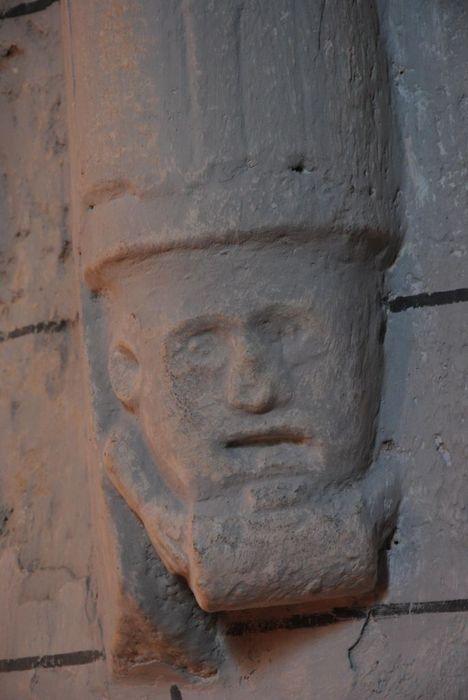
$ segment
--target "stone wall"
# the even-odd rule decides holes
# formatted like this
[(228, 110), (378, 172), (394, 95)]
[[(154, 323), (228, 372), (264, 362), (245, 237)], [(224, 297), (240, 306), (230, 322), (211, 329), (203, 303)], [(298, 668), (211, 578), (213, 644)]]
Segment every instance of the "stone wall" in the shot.
[(0, 342), (1, 371), (0, 570), (0, 694), (1, 700), (118, 699), (282, 699), (360, 700), (376, 696), (390, 700), (438, 699), (463, 700), (468, 696), (468, 559), (466, 555), (468, 486), (466, 429), (468, 344), (467, 213), (468, 209), (466, 140), (468, 93), (466, 70), (468, 10), (464, 1), (381, 0), (381, 20), (390, 59), (393, 94), (403, 146), (404, 176), (401, 191), (405, 244), (388, 277), (385, 387), (379, 432), (380, 460), (398, 461), (403, 477), (400, 521), (388, 549), (388, 585), (373, 607), (347, 610), (332, 616), (286, 610), (282, 619), (266, 611), (259, 617), (240, 616), (227, 638), (230, 658), (220, 677), (195, 685), (167, 671), (166, 677), (132, 685), (111, 680), (104, 659), (97, 603), (96, 562), (87, 470), (87, 418), (77, 293), (68, 214), (69, 190), (64, 80), (59, 2), (0, 3)]
[[(69, 184), (59, 4), (54, 5), (43, 11), (0, 20), (0, 254), (1, 277), (0, 326), (1, 385), (0, 588), (1, 611), (0, 658), (11, 659), (73, 652), (101, 646), (90, 567), (91, 548), (89, 502), (87, 486), (79, 328), (68, 213)], [(84, 666), (57, 670), (31, 670), (0, 674), (0, 697), (5, 700), (62, 697), (67, 694), (84, 698), (92, 682), (93, 668)]]

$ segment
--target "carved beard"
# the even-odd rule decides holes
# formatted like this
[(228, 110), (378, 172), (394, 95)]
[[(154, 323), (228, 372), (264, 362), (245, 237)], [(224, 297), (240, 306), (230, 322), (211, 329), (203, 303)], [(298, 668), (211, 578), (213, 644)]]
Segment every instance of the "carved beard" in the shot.
[[(368, 593), (376, 586), (379, 551), (394, 527), (399, 501), (398, 479), (386, 466), (372, 468), (364, 476), (345, 486), (330, 486), (314, 494), (312, 478), (310, 495), (296, 503), (278, 501), (279, 507), (263, 507), (261, 499), (250, 500), (243, 489), (227, 489), (218, 496), (185, 505), (172, 494), (161, 477), (136, 427), (127, 424), (114, 432), (107, 442), (104, 455), (107, 471), (114, 486), (142, 522), (155, 549), (170, 572), (186, 578), (201, 608), (207, 611), (242, 609), (301, 603)], [(294, 481), (288, 480), (288, 486), (294, 494)], [(281, 493), (283, 486), (281, 478), (276, 485)], [(276, 489), (274, 483), (266, 485), (269, 491)]]

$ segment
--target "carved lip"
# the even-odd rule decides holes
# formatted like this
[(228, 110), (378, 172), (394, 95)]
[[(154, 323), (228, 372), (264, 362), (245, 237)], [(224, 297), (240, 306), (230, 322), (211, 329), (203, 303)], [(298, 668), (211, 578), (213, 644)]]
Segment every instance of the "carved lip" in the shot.
[(269, 447), (287, 444), (298, 445), (310, 445), (312, 441), (310, 437), (305, 435), (300, 431), (292, 429), (281, 428), (281, 429), (274, 428), (262, 431), (254, 431), (235, 434), (226, 441), (225, 446), (227, 449), (238, 448), (254, 448)]

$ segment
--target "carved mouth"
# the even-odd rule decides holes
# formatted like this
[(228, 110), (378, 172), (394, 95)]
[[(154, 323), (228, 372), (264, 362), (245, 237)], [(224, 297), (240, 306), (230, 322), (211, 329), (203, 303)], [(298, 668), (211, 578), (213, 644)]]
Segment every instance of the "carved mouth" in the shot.
[(290, 444), (301, 445), (310, 444), (311, 440), (302, 434), (291, 432), (267, 432), (265, 433), (255, 433), (236, 436), (226, 442), (225, 447), (228, 448), (263, 447), (267, 447), (286, 444)]

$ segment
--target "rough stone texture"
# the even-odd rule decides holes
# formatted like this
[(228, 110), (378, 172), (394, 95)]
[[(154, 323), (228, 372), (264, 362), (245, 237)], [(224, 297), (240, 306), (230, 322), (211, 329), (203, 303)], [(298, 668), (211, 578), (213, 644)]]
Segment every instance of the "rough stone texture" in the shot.
[[(348, 623), (325, 630), (314, 631), (306, 630), (276, 632), (271, 635), (256, 635), (243, 639), (239, 649), (233, 648), (237, 663), (236, 670), (230, 668), (218, 683), (198, 688), (176, 681), (183, 700), (219, 700), (262, 700), (266, 698), (304, 700), (317, 696), (322, 700), (366, 700), (375, 696), (384, 700), (423, 700), (435, 698), (442, 700), (464, 700), (468, 689), (468, 680), (466, 676), (466, 657), (467, 631), (464, 619), (453, 615), (441, 615), (370, 621), (361, 637), (362, 623)], [(113, 700), (171, 700), (180, 696), (171, 693), (174, 682), (159, 681), (156, 687), (122, 688), (111, 686), (109, 691)], [(348, 649), (360, 638), (358, 645), (349, 653)]]
[[(116, 430), (114, 453), (106, 461), (112, 482), (139, 517), (168, 569), (186, 577), (201, 607), (209, 611), (254, 608), (368, 593), (376, 583), (377, 550), (391, 530), (397, 502), (389, 469), (365, 478), (380, 386), (380, 318), (373, 268), (332, 259), (329, 243), (268, 242), (263, 239), (255, 243), (167, 253), (133, 266), (120, 263), (109, 293), (112, 311), (111, 378), (114, 389), (138, 420), (135, 426), (126, 418)], [(143, 451), (128, 434), (143, 431), (149, 449)], [(335, 367), (343, 368), (338, 379)]]
[(57, 653), (65, 647), (73, 650), (94, 647), (97, 642), (94, 628), (95, 602), (89, 578), (89, 559), (90, 553), (88, 499), (84, 477), (80, 433), (75, 427), (80, 421), (79, 405), (68, 399), (80, 395), (79, 358), (76, 354), (77, 336), (71, 331), (54, 335), (41, 334), (7, 341), (0, 345), (2, 376), (2, 489), (1, 493), (2, 525), (0, 573), (0, 593), (3, 603), (2, 622), (8, 631), (0, 637), (0, 658)]
[(75, 117), (73, 132), (79, 164), (74, 187), (80, 218), (80, 249), (88, 278), (103, 259), (151, 245), (155, 250), (226, 235), (295, 227), (316, 235), (328, 235), (331, 230), (362, 237), (365, 231), (378, 248), (395, 239), (394, 200), (397, 183), (391, 161), (392, 121), (388, 103), (388, 86), (374, 3), (352, 6), (337, 0), (318, 3), (280, 1), (259, 7), (256, 3), (224, 2), (133, 3), (124, 1), (98, 3), (67, 3), (69, 46), (73, 61), (70, 78)]
[(55, 669), (42, 669), (4, 674), (0, 682), (0, 689), (2, 700), (60, 700), (64, 698), (73, 698), (73, 700), (106, 700), (110, 698), (107, 688), (104, 662), (99, 662), (91, 666), (74, 667)]
[[(1, 144), (0, 215), (2, 223), (2, 237), (0, 243), (2, 284), (0, 314), (2, 332), (44, 321), (74, 318), (76, 311), (71, 243), (68, 225), (69, 188), (63, 77), (63, 69), (60, 59), (61, 47), (58, 21), (59, 7), (23, 18), (3, 20), (0, 26), (0, 95), (2, 107), (0, 115)], [(50, 27), (52, 15), (55, 25)]]
[[(0, 258), (1, 273), (0, 312), (0, 421), (1, 445), (0, 504), (0, 658), (14, 658), (101, 647), (96, 617), (95, 594), (90, 576), (91, 538), (85, 464), (80, 346), (73, 264), (68, 226), (68, 166), (64, 106), (64, 84), (61, 52), (59, 7), (54, 7), (28, 17), (0, 21)], [(19, 700), (23, 697), (60, 697), (61, 681), (54, 683), (45, 670), (32, 673), (0, 674), (0, 697), (4, 700)]]
[(345, 697), (349, 700), (377, 697), (388, 700), (424, 700), (429, 697), (444, 700), (463, 700), (468, 692), (468, 680), (466, 672), (467, 651), (467, 634), (466, 621), (461, 617), (446, 615), (438, 616), (370, 622), (358, 646), (352, 651), (352, 660), (356, 676), (353, 689)]
[[(390, 587), (388, 598), (394, 600), (418, 600), (466, 598), (468, 594), (466, 544), (468, 533), (467, 455), (468, 445), (466, 426), (467, 404), (467, 304), (409, 310), (390, 317), (386, 338), (387, 376), (381, 422), (381, 437), (390, 460), (397, 459), (402, 466), (404, 496), (398, 530), (390, 556)], [(405, 232), (404, 246), (387, 280), (390, 296), (467, 287), (467, 199), (466, 94), (468, 88), (465, 70), (468, 11), (464, 2), (412, 3), (410, 13), (406, 2), (381, 3), (381, 15), (391, 64), (392, 82), (403, 144), (404, 172), (401, 201)]]
[[(371, 593), (377, 585), (380, 552), (394, 526), (399, 497), (397, 479), (390, 468), (370, 470), (381, 386), (381, 272), (398, 249), (394, 145), (387, 73), (374, 4), (282, 2), (267, 6), (221, 0), (215, 3), (67, 2), (65, 17), (73, 165), (74, 239), (81, 275), (100, 299), (84, 303), (83, 325), (88, 349), (97, 451), (90, 465), (97, 490), (109, 480), (144, 526), (148, 538), (170, 574), (185, 578), (202, 610), (214, 612), (353, 598)], [(168, 605), (161, 592), (174, 590), (175, 580), (145, 604), (142, 589), (133, 606), (156, 625), (146, 646), (128, 630), (129, 602), (142, 567), (130, 566), (124, 545), (128, 523), (120, 506), (109, 508), (101, 498), (100, 512), (108, 512), (109, 530), (103, 552), (115, 541), (115, 560), (106, 562), (107, 580), (115, 573), (114, 594), (107, 593), (106, 648), (117, 670), (143, 663), (162, 660), (199, 675), (199, 661), (174, 652), (169, 625), (157, 625)], [(185, 634), (211, 627), (194, 609)], [(219, 647), (210, 637), (189, 649)], [(175, 589), (174, 610), (183, 590)], [(137, 51), (128, 45), (138, 35)]]
[(405, 174), (402, 189), (402, 209), (405, 231), (405, 244), (394, 272), (390, 277), (393, 291), (397, 294), (409, 294), (468, 286), (467, 262), (468, 242), (466, 227), (468, 200), (467, 182), (468, 168), (468, 150), (465, 145), (468, 113), (468, 77), (465, 69), (467, 53), (468, 8), (464, 0), (426, 2), (422, 0), (411, 1), (411, 11), (406, 0), (381, 0), (382, 22), (392, 66), (392, 80), (404, 155)]
[(468, 304), (462, 303), (451, 306), (409, 310), (391, 316), (387, 333), (387, 388), (382, 409), (381, 437), (387, 459), (398, 461), (403, 479), (402, 491), (404, 497), (390, 558), (390, 585), (387, 597), (391, 600), (434, 600), (466, 598), (468, 593), (468, 560), (466, 553), (468, 526), (467, 432), (468, 340)]
[[(81, 385), (76, 324), (61, 333), (29, 335), (0, 343), (2, 368), (1, 427), (2, 435), (0, 549), (0, 619), (2, 656), (53, 653), (100, 647), (86, 586), (92, 537), (88, 527), (84, 460), (75, 424), (82, 424), (83, 403), (69, 403)], [(1, 700), (88, 700), (107, 697), (113, 700), (282, 699), (360, 700), (375, 696), (387, 700), (464, 700), (468, 695), (467, 612), (454, 614), (434, 614), (352, 621), (318, 629), (283, 630), (228, 639), (231, 662), (220, 677), (198, 686), (173, 675), (156, 681), (108, 685), (106, 665), (100, 661), (84, 666), (0, 674)], [(380, 459), (399, 462), (404, 478), (400, 521), (389, 555), (389, 587), (382, 600), (416, 601), (467, 597), (466, 544), (467, 463), (466, 422), (466, 305), (411, 310), (390, 316), (386, 336), (386, 380), (379, 441), (384, 443)], [(389, 289), (393, 295), (467, 286), (464, 252), (466, 245), (465, 100), (466, 7), (464, 2), (383, 1), (384, 32), (394, 60), (393, 73), (404, 141), (407, 174), (401, 191), (406, 223), (406, 244), (391, 274)], [(60, 233), (64, 201), (59, 193), (69, 187), (60, 172), (63, 154), (46, 158), (33, 115), (49, 113), (47, 93), (64, 95), (59, 56), (57, 7), (31, 17), (0, 23), (2, 55), (0, 65), (2, 170), (9, 176), (0, 183), (1, 245), (5, 255), (1, 295), (5, 303), (0, 332), (51, 319), (75, 318), (70, 259), (62, 266), (58, 264), (63, 239)], [(36, 206), (33, 241), (16, 236), (28, 211)], [(44, 192), (50, 195), (53, 216), (46, 209)], [(37, 123), (48, 133), (49, 117)], [(32, 84), (38, 76), (35, 91), (18, 87)], [(54, 126), (63, 134), (62, 116)], [(8, 51), (15, 44), (25, 52)], [(15, 109), (21, 129), (15, 130)]]

